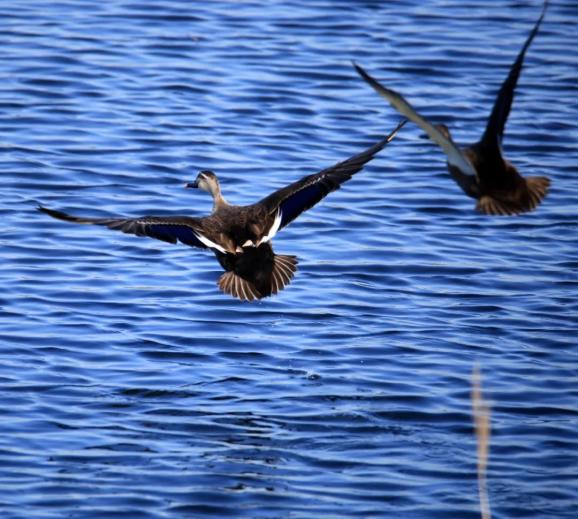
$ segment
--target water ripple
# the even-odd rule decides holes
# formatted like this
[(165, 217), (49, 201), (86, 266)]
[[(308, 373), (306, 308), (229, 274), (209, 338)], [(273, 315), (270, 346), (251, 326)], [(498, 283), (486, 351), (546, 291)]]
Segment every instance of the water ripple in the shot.
[(528, 54), (506, 132), (505, 152), (524, 174), (552, 177), (552, 192), (536, 212), (515, 218), (481, 218), (446, 173), (443, 154), (411, 124), (357, 177), (276, 237), (276, 251), (299, 256), (299, 272), (288, 289), (274, 298), (247, 305), (222, 296), (215, 287), (220, 268), (210, 254), (48, 219), (34, 210), (38, 203), (75, 213), (92, 215), (205, 214), (212, 206), (207, 197), (181, 188), (200, 168), (218, 171), (229, 200), (247, 204), (291, 181), (351, 156), (389, 132), (400, 117), (357, 77), (349, 61), (356, 60), (393, 88), (399, 89), (429, 117), (452, 126), (460, 143), (478, 139), (498, 88), (540, 10), (540, 1), (507, 2), (497, 7), (481, 1), (301, 1), (187, 3), (175, 0), (160, 3), (4, 0), (0, 7), (5, 45), (1, 45), (0, 118), (2, 153), (0, 341), (0, 516), (9, 518), (114, 517), (386, 517), (478, 517), (475, 451), (469, 400), (471, 365), (479, 361), (493, 409), (493, 433), (489, 470), (490, 499), (496, 517), (575, 517), (578, 504), (576, 333), (578, 326), (577, 196), (576, 6), (569, 0), (554, 1)]

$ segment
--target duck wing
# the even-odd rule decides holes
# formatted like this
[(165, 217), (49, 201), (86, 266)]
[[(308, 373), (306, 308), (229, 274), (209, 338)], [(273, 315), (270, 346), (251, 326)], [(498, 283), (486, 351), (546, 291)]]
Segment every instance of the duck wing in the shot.
[(336, 190), (354, 174), (358, 172), (380, 151), (394, 138), (406, 121), (404, 120), (387, 136), (364, 151), (344, 161), (338, 163), (315, 174), (309, 175), (271, 194), (256, 204), (265, 209), (268, 213), (277, 215), (275, 227), (275, 231), (286, 226), (302, 213), (315, 205), (331, 192)]
[(499, 154), (505, 125), (509, 115), (514, 96), (515, 90), (521, 71), (526, 52), (537, 33), (543, 19), (549, 2), (545, 0), (542, 12), (511, 68), (497, 95), (496, 100), (480, 143), (484, 148), (495, 149)]
[(147, 216), (135, 218), (88, 218), (72, 216), (63, 212), (40, 206), (38, 210), (57, 219), (80, 224), (93, 224), (103, 226), (129, 234), (140, 236), (145, 236), (171, 243), (179, 242), (193, 247), (206, 248), (220, 248), (217, 244), (210, 242), (202, 233), (202, 219), (183, 216)]
[[(448, 163), (453, 166), (466, 175), (476, 176), (476, 170), (467, 157), (456, 145), (451, 139), (447, 137), (435, 126), (417, 112), (405, 99), (402, 95), (393, 90), (386, 88), (371, 76), (360, 66), (355, 63), (352, 63), (360, 75), (377, 93), (383, 97), (401, 114), (418, 125), (435, 142), (440, 146), (446, 155)], [(460, 185), (462, 183), (456, 179)]]

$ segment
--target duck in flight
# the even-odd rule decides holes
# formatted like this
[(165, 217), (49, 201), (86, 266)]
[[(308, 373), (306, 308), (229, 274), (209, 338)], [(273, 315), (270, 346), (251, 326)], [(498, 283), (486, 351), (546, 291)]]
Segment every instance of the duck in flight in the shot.
[(531, 211), (538, 206), (547, 193), (550, 183), (549, 179), (543, 176), (523, 178), (513, 165), (502, 156), (502, 142), (504, 129), (511, 107), (517, 82), (521, 71), (525, 54), (538, 31), (548, 4), (546, 0), (541, 14), (510, 70), (498, 93), (483, 136), (478, 142), (461, 150), (454, 142), (446, 125), (434, 125), (422, 116), (396, 91), (386, 88), (372, 77), (361, 67), (354, 62), (355, 67), (360, 76), (405, 117), (414, 122), (426, 132), (428, 136), (440, 146), (447, 156), (447, 163), (450, 174), (456, 182), (467, 195), (477, 200), (476, 210), (491, 215), (513, 215)]
[(200, 218), (185, 216), (146, 216), (138, 218), (89, 218), (72, 216), (62, 212), (40, 206), (39, 210), (57, 219), (82, 224), (96, 224), (126, 233), (149, 237), (172, 243), (180, 242), (186, 245), (211, 250), (225, 271), (218, 281), (219, 288), (226, 293), (243, 300), (252, 301), (278, 293), (291, 281), (297, 269), (297, 257), (289, 255), (274, 254), (271, 242), (276, 233), (331, 192), (336, 190), (356, 173), (392, 140), (406, 121), (402, 121), (389, 135), (359, 154), (315, 174), (306, 176), (291, 184), (274, 192), (257, 203), (246, 206), (231, 205), (223, 198), (218, 178), (212, 171), (201, 171), (194, 182), (188, 183), (186, 187), (202, 189), (210, 193), (213, 199), (213, 214)]

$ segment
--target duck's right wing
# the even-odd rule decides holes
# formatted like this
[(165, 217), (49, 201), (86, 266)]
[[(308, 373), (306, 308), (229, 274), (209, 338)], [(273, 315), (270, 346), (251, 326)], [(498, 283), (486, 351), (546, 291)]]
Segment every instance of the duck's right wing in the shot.
[(446, 155), (449, 164), (456, 167), (465, 174), (469, 175), (476, 176), (476, 170), (465, 155), (455, 144), (452, 140), (445, 136), (442, 132), (423, 117), (405, 100), (403, 96), (393, 90), (386, 88), (371, 76), (360, 66), (353, 62), (353, 64), (360, 75), (378, 94), (384, 98), (401, 114), (415, 123), (426, 132), (428, 136), (442, 148)]
[(315, 205), (331, 192), (336, 190), (354, 174), (360, 171), (364, 166), (368, 162), (392, 140), (406, 121), (404, 120), (387, 136), (364, 151), (344, 161), (338, 163), (315, 174), (309, 175), (271, 194), (256, 204), (270, 214), (276, 214), (274, 229), (268, 233), (272, 236), (276, 232), (291, 222), (303, 212)]
[(138, 218), (88, 218), (72, 216), (63, 212), (39, 206), (38, 210), (57, 219), (80, 224), (91, 224), (105, 226), (110, 229), (140, 236), (145, 236), (171, 243), (181, 242), (192, 247), (222, 249), (222, 247), (206, 238), (203, 234), (201, 219), (184, 216), (146, 216)]
[(511, 68), (507, 78), (504, 81), (498, 93), (481, 142), (487, 146), (495, 147), (499, 147), (501, 144), (505, 125), (508, 118), (513, 100), (516, 87), (521, 71), (526, 52), (532, 42), (538, 31), (548, 6), (548, 0), (545, 0), (541, 15), (536, 22), (534, 26)]

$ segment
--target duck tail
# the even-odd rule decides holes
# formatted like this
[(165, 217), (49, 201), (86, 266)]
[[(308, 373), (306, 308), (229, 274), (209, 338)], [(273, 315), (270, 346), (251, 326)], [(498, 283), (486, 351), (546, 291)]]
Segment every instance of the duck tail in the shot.
[(256, 288), (254, 284), (246, 280), (234, 272), (232, 271), (227, 271), (218, 279), (218, 285), (221, 290), (227, 294), (245, 301), (252, 301), (263, 298), (263, 296)]
[(539, 176), (541, 177), (529, 177), (526, 179), (527, 181), (528, 192), (531, 204), (530, 211), (539, 205), (547, 194), (550, 186), (550, 180), (546, 177)]
[(477, 211), (490, 215), (514, 215), (532, 211), (539, 205), (547, 194), (550, 184), (550, 180), (546, 177), (529, 177), (525, 179), (524, 188), (516, 191), (515, 194), (504, 198), (498, 198), (487, 195), (480, 197), (476, 206)]
[(275, 255), (273, 267), (271, 274), (271, 294), (275, 294), (284, 289), (291, 281), (297, 269), (297, 265), (298, 261), (296, 256), (290, 255)]
[(272, 267), (269, 274), (265, 280), (265, 274), (257, 276), (255, 279), (251, 280), (246, 279), (234, 271), (227, 271), (219, 278), (218, 283), (219, 288), (225, 293), (242, 300), (247, 301), (251, 301), (258, 300), (271, 295), (276, 294), (284, 288), (292, 279), (297, 269), (297, 265), (298, 261), (296, 256), (282, 255), (273, 255)]

